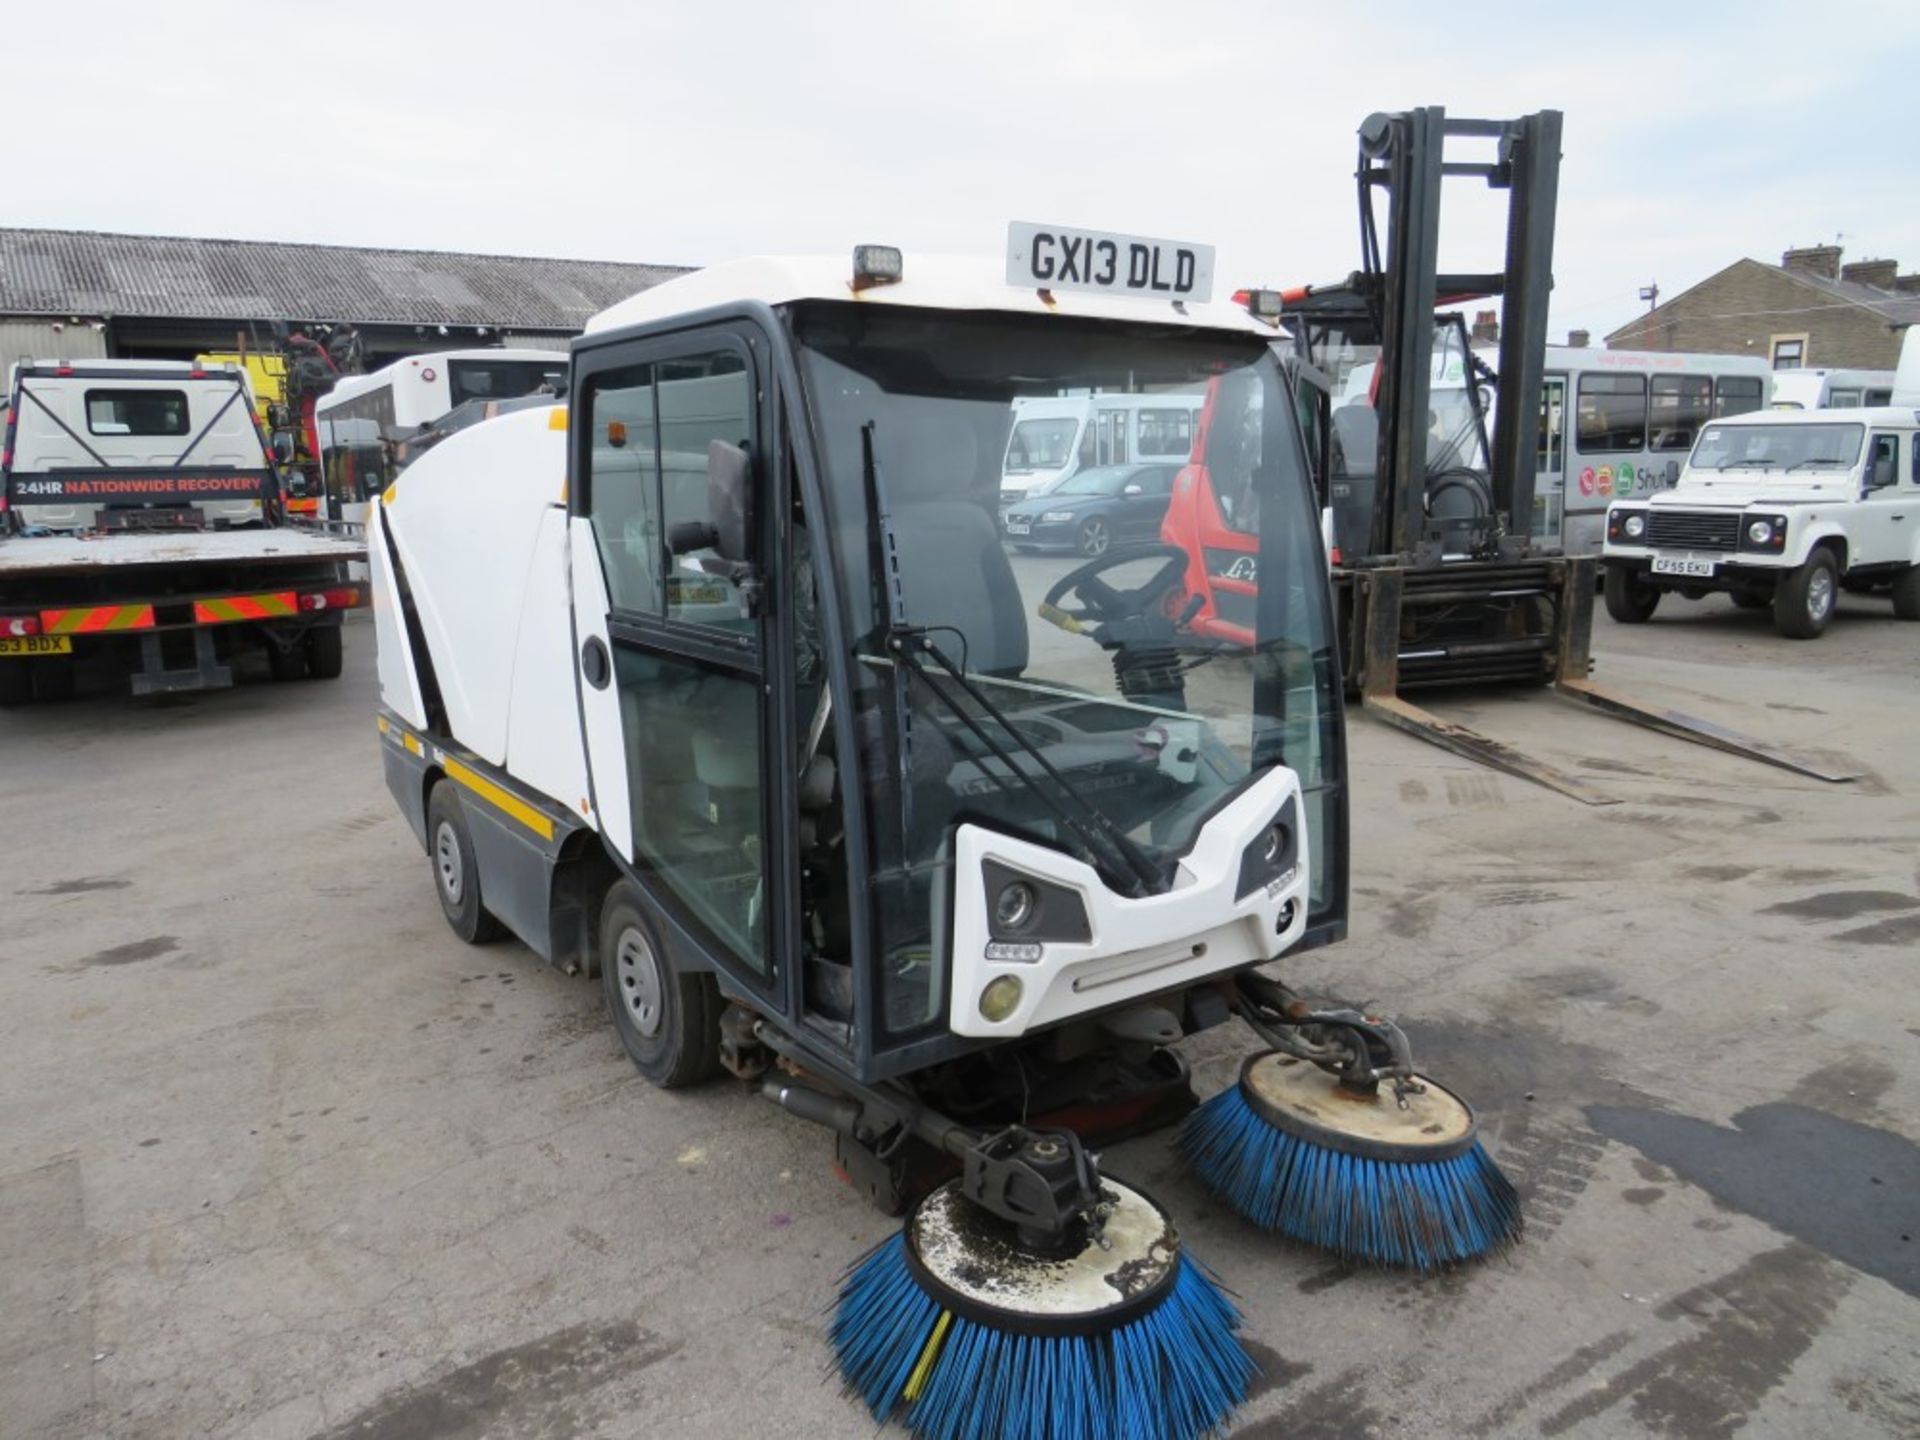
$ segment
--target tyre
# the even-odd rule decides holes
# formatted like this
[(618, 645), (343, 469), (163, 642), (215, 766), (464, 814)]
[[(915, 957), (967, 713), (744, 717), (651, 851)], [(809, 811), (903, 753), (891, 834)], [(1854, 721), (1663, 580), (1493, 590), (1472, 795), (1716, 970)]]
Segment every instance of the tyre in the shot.
[(284, 650), (270, 639), (266, 646), (271, 676), (275, 682), (289, 682), (305, 678), (308, 672), (308, 656), (304, 641), (298, 641), (289, 648)]
[(1661, 591), (1643, 581), (1631, 570), (1621, 565), (1609, 565), (1605, 567), (1603, 594), (1607, 611), (1617, 623), (1640, 624), (1650, 619), (1657, 607)]
[(1901, 620), (1920, 620), (1920, 566), (1912, 566), (1901, 572), (1892, 583), (1891, 592), (1894, 614)]
[(30, 662), (34, 694), (39, 701), (56, 703), (70, 701), (74, 696), (76, 688), (76, 668), (71, 656), (62, 656)]
[(32, 666), (35, 662), (30, 660), (10, 659), (0, 661), (0, 706), (11, 707), (23, 705), (31, 701), (33, 694)]
[(1105, 555), (1112, 542), (1111, 526), (1107, 520), (1099, 516), (1093, 516), (1082, 522), (1075, 542), (1080, 554), (1091, 558)]
[(430, 792), (427, 813), (428, 851), (437, 895), (448, 924), (463, 941), (479, 946), (499, 938), (505, 929), (484, 907), (480, 871), (459, 794), (451, 782), (442, 780)]
[(344, 661), (344, 626), (335, 624), (315, 627), (308, 632), (305, 642), (307, 669), (311, 678), (323, 680), (337, 679), (342, 674)]
[(1775, 626), (1780, 635), (1796, 639), (1817, 639), (1828, 627), (1836, 608), (1838, 589), (1838, 567), (1830, 550), (1823, 548), (1814, 550), (1805, 563), (1782, 578), (1776, 588), (1773, 604)]
[(1736, 607), (1748, 611), (1767, 609), (1772, 603), (1772, 597), (1762, 592), (1744, 591), (1734, 591), (1731, 597)]
[(611, 887), (602, 908), (598, 950), (604, 996), (613, 1026), (635, 1067), (651, 1082), (663, 1088), (680, 1088), (711, 1077), (719, 1069), (719, 1018), (722, 1002), (711, 974), (681, 974), (673, 968), (638, 892), (629, 880), (621, 879)]

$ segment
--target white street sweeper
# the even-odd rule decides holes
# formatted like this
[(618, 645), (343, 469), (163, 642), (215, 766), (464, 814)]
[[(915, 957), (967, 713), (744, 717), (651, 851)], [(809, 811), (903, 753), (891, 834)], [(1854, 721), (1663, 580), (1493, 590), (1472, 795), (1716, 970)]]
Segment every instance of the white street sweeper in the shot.
[[(668, 1087), (729, 1070), (796, 1115), (832, 1128), (847, 1179), (906, 1224), (845, 1277), (831, 1338), (848, 1389), (920, 1435), (1197, 1435), (1218, 1426), (1243, 1397), (1251, 1370), (1233, 1309), (1151, 1197), (1098, 1169), (1088, 1145), (1186, 1117), (1180, 1144), (1203, 1178), (1257, 1222), (1355, 1258), (1427, 1269), (1489, 1250), (1519, 1223), (1514, 1192), (1478, 1145), (1467, 1106), (1415, 1072), (1401, 1031), (1353, 1010), (1313, 1009), (1268, 973), (1269, 961), (1343, 937), (1347, 898), (1346, 765), (1326, 561), (1294, 407), (1263, 307), (1214, 303), (1207, 247), (1019, 224), (1002, 267), (864, 246), (844, 260), (748, 260), (673, 280), (599, 315), (572, 351), (568, 402), (506, 415), (454, 435), (407, 470), (369, 518), (387, 780), (424, 846), (447, 920), (469, 942), (510, 931), (552, 964), (601, 975), (612, 1024), (641, 1072)], [(1178, 487), (1205, 484), (1260, 573), (1257, 602), (1234, 638), (1195, 633), (1184, 549), (1118, 545), (1084, 565), (1010, 552), (995, 523), (1002, 462), (1023, 400), (1083, 394), (1163, 397), (1197, 417)], [(1236, 1087), (1196, 1110), (1177, 1041), (1238, 1016), (1261, 1038)]]

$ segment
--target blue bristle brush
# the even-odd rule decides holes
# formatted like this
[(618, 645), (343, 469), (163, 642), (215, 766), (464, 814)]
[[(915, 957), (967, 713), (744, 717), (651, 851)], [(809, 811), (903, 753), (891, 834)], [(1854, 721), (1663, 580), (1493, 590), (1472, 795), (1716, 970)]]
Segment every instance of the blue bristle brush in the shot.
[(1520, 1225), (1519, 1195), (1476, 1138), (1475, 1120), (1467, 1104), (1430, 1080), (1418, 1079), (1402, 1105), (1390, 1089), (1370, 1094), (1350, 1091), (1318, 1066), (1271, 1051), (1248, 1060), (1237, 1083), (1193, 1112), (1184, 1123), (1175, 1146), (1207, 1187), (1254, 1223), (1332, 1252), (1350, 1261), (1427, 1271), (1484, 1255), (1513, 1237)]
[(842, 1379), (879, 1421), (898, 1420), (911, 1434), (930, 1440), (1186, 1440), (1217, 1432), (1244, 1398), (1255, 1366), (1238, 1339), (1239, 1312), (1208, 1272), (1183, 1251), (1163, 1211), (1141, 1193), (1108, 1178), (1102, 1182), (1115, 1203), (1104, 1230), (1105, 1248), (1091, 1242), (1068, 1254), (1039, 1254), (1022, 1248), (1008, 1228), (962, 1198), (956, 1181), (934, 1192), (903, 1228), (852, 1267), (843, 1281), (830, 1337)]

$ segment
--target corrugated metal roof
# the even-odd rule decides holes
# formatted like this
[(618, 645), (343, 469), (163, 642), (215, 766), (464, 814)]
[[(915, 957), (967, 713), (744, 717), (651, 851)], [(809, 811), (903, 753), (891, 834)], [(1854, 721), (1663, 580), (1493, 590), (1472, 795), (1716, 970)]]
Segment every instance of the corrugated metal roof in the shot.
[(0, 228), (0, 314), (460, 325), (580, 331), (591, 314), (685, 271), (686, 267), (289, 243), (141, 236), (94, 232)]

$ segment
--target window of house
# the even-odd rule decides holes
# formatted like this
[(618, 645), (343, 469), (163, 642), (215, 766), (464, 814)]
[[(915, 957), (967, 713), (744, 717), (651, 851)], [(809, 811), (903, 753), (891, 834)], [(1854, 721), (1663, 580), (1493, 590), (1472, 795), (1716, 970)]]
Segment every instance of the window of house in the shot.
[(93, 435), (184, 436), (189, 433), (189, 413), (187, 396), (183, 391), (134, 389), (98, 390), (89, 389), (85, 393), (88, 428)]
[(1646, 447), (1648, 412), (1647, 381), (1642, 375), (1581, 374), (1578, 381), (1576, 441), (1584, 454), (1640, 451)]
[(1775, 370), (1797, 369), (1804, 366), (1807, 341), (1805, 336), (1773, 337), (1771, 344), (1772, 365)]

